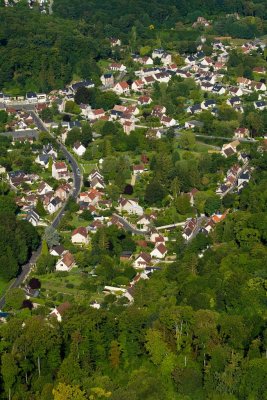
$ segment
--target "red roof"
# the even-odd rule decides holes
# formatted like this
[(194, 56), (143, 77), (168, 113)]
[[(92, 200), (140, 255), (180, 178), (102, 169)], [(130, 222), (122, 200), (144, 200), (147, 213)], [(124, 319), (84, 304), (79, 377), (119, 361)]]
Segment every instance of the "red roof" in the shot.
[(76, 228), (72, 233), (72, 236), (76, 236), (74, 235), (79, 234), (85, 237), (87, 237), (87, 231), (85, 227), (80, 227)]

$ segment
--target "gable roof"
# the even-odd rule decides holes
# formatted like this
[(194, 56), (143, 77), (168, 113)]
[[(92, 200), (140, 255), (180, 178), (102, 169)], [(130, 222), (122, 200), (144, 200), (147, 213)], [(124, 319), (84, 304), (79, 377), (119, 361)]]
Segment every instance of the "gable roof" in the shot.
[(75, 229), (72, 233), (72, 237), (76, 235), (77, 234), (79, 234), (84, 237), (87, 238), (87, 231), (85, 227), (79, 227)]

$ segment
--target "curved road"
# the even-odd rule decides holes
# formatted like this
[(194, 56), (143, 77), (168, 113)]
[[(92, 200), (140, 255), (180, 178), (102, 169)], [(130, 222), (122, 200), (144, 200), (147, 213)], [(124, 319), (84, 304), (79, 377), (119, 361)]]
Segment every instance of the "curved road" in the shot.
[[(26, 278), (30, 272), (32, 264), (35, 264), (41, 252), (41, 244), (38, 249), (33, 253), (28, 263), (22, 266), (20, 274), (16, 278), (10, 285), (7, 289), (5, 293), (0, 299), (0, 308), (1, 310), (5, 303), (5, 295), (10, 289), (19, 287)], [(60, 148), (66, 158), (70, 164), (73, 172), (73, 190), (72, 195), (74, 199), (77, 199), (80, 191), (82, 180), (81, 175), (79, 171), (79, 167), (77, 162), (73, 156), (62, 143), (58, 142)], [(36, 125), (40, 131), (46, 131), (52, 136), (43, 122), (40, 118), (34, 111), (30, 111)], [(65, 203), (51, 224), (55, 229), (59, 224), (64, 215), (65, 211), (66, 203)]]

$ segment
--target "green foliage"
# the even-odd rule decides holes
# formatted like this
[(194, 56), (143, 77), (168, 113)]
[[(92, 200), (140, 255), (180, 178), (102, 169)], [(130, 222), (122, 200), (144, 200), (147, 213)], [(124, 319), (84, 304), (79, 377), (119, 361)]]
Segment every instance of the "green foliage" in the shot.
[(25, 294), (23, 290), (19, 288), (13, 288), (15, 289), (10, 289), (7, 293), (5, 298), (6, 304), (7, 307), (15, 310), (19, 310), (22, 306), (22, 304), (25, 298)]

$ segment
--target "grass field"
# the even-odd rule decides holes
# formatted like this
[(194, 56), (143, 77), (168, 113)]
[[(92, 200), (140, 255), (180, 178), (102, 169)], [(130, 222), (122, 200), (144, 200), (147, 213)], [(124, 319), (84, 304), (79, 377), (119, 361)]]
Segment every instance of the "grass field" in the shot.
[(8, 282), (2, 279), (0, 279), (0, 297), (4, 294), (8, 287), (12, 284), (13, 280), (9, 281)]

